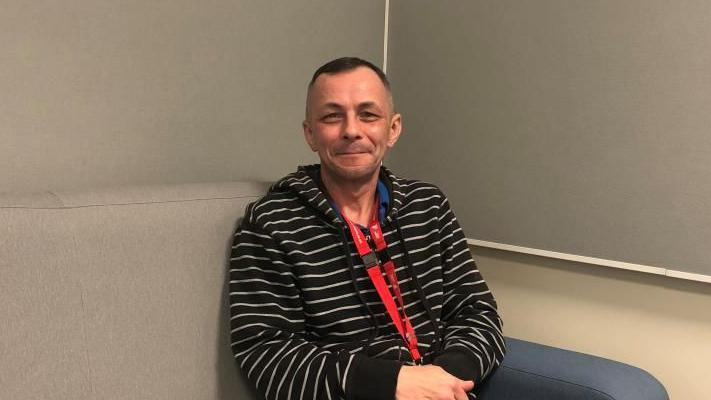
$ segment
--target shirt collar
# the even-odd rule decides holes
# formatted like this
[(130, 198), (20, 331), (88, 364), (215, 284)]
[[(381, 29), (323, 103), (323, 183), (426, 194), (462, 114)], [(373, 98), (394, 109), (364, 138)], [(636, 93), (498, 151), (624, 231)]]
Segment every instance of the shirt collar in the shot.
[(379, 196), (380, 201), (379, 208), (379, 217), (381, 224), (386, 217), (390, 201), (390, 195), (386, 186), (382, 178), (379, 178), (376, 191), (376, 195)]
[[(376, 190), (376, 195), (379, 199), (379, 219), (382, 224), (387, 214), (390, 203), (390, 195), (386, 185), (382, 178), (379, 178), (377, 183)], [(339, 218), (344, 222), (339, 207), (333, 201), (330, 196), (326, 196), (331, 206), (336, 212)], [(320, 185), (325, 192), (321, 179), (320, 172), (317, 176)]]

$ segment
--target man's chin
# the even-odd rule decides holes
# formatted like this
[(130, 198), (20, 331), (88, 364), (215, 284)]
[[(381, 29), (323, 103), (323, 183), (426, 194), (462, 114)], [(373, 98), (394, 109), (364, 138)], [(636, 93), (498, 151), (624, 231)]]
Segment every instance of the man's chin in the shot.
[(330, 174), (334, 178), (345, 181), (352, 182), (365, 182), (371, 179), (374, 175), (378, 174), (379, 169), (378, 165), (361, 165), (359, 166), (337, 166), (328, 168)]

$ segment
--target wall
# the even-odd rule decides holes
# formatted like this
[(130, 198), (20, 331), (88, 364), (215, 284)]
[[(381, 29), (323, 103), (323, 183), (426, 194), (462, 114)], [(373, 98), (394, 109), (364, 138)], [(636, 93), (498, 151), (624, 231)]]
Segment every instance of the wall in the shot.
[(481, 271), (497, 298), (504, 323), (505, 335), (613, 359), (643, 368), (651, 373), (664, 384), (672, 399), (695, 400), (707, 399), (710, 390), (708, 361), (711, 357), (711, 286), (710, 284), (617, 269), (592, 266), (564, 261), (477, 247), (472, 250)]
[(276, 1), (179, 0), (173, 1), (10, 1), (3, 1), (0, 28), (0, 191), (30, 191), (50, 189), (69, 189), (114, 185), (250, 179), (273, 180), (291, 171), (298, 164), (316, 160), (302, 140), (301, 126), (306, 85), (314, 69), (329, 59), (344, 55), (359, 55), (378, 63), (382, 61), (384, 1)]
[[(581, 205), (602, 206), (595, 198), (555, 205), (546, 213), (530, 213), (526, 204), (546, 199), (539, 188), (599, 185), (601, 192), (618, 184), (575, 169), (546, 174), (555, 156), (575, 156), (594, 171), (615, 162), (638, 169), (650, 165), (666, 170), (664, 174), (648, 173), (639, 188), (628, 184), (627, 190), (642, 193), (645, 187), (663, 188), (668, 199), (690, 193), (676, 190), (685, 184), (702, 191), (710, 187), (692, 174), (669, 178), (680, 166), (662, 155), (684, 148), (692, 152), (683, 164), (708, 172), (708, 147), (686, 139), (692, 136), (709, 141), (701, 120), (710, 115), (703, 111), (710, 81), (699, 65), (709, 63), (708, 35), (700, 34), (709, 18), (708, 1), (594, 1), (547, 0), (529, 3), (512, 0), (431, 2), (422, 0), (392, 0), (390, 14), (389, 73), (392, 80), (396, 104), (403, 115), (404, 134), (387, 162), (397, 173), (438, 183), (448, 192), (463, 193), (473, 188), (482, 194), (452, 197), (453, 209), (467, 221), (496, 215), (498, 205), (520, 204), (514, 212), (494, 221), (496, 230), (516, 234), (522, 217), (541, 222), (534, 226), (544, 236), (557, 227), (549, 222), (560, 217), (560, 207)], [(475, 258), (501, 305), (506, 335), (620, 360), (649, 370), (667, 387), (673, 399), (706, 399), (711, 389), (707, 360), (711, 359), (711, 285), (670, 278), (475, 247)], [(668, 250), (676, 244), (695, 241), (698, 250), (708, 254), (707, 235), (686, 235), (683, 231), (660, 243), (643, 242), (634, 236), (636, 226), (634, 218), (612, 224), (611, 229), (629, 229), (635, 246)], [(653, 221), (699, 219), (708, 207), (699, 197), (689, 196), (691, 203), (670, 201), (669, 207), (649, 216)], [(638, 164), (621, 156), (616, 138), (632, 131), (640, 144)], [(531, 192), (517, 191), (509, 183), (519, 178), (517, 168), (526, 172), (537, 167), (542, 178), (528, 182)], [(567, 133), (566, 140), (541, 148), (542, 136), (558, 128)], [(509, 154), (480, 151), (498, 140), (514, 143)], [(619, 199), (633, 215), (640, 203), (633, 197)], [(477, 184), (477, 168), (493, 170), (492, 178)], [(568, 228), (580, 223), (599, 229), (598, 219), (571, 220)], [(653, 124), (668, 117), (678, 118), (679, 124)], [(570, 148), (581, 149), (590, 151), (565, 155)], [(621, 50), (628, 48), (636, 52), (633, 58)], [(691, 75), (672, 74), (690, 68)], [(688, 79), (697, 79), (698, 85), (688, 85)], [(603, 233), (595, 238), (610, 241)], [(516, 143), (514, 133), (524, 137)]]

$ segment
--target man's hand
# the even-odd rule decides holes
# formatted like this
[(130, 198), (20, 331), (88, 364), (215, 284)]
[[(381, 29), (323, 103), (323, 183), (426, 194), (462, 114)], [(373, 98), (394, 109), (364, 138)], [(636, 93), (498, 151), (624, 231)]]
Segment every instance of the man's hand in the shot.
[(401, 367), (398, 377), (396, 389), (396, 400), (468, 400), (467, 392), (472, 390), (474, 386), (474, 382), (461, 380), (443, 370), (441, 367), (433, 365), (427, 365), (423, 366), (405, 366)]

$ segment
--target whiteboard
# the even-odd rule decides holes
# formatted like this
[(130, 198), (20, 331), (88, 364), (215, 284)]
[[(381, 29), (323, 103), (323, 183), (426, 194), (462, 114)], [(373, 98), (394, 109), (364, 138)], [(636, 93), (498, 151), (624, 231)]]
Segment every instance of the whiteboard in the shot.
[(585, 1), (551, 0), (528, 2), (508, 0), (447, 2), (391, 1), (388, 70), (393, 85), (396, 107), (403, 115), (404, 134), (386, 162), (399, 174), (436, 183), (447, 193), (468, 239), (646, 266), (672, 271), (711, 276), (711, 1)]

